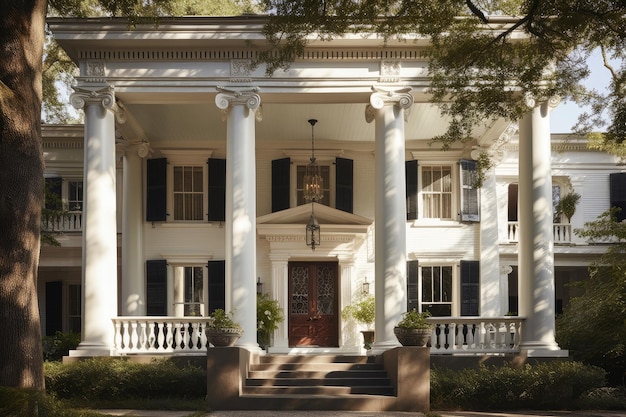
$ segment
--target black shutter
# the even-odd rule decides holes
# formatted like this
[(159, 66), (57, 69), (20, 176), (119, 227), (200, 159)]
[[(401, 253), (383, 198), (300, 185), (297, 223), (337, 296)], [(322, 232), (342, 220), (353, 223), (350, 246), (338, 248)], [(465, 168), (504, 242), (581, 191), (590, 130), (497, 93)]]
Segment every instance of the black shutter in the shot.
[(610, 179), (610, 206), (622, 209), (616, 213), (616, 218), (618, 222), (620, 222), (626, 219), (626, 173), (613, 173), (609, 175)]
[(147, 275), (146, 286), (146, 312), (148, 316), (167, 316), (167, 261), (163, 260), (148, 260), (146, 263), (146, 271)]
[(417, 260), (410, 260), (406, 262), (407, 268), (407, 311), (410, 311), (414, 309), (419, 310), (418, 288), (419, 282), (419, 270), (418, 268), (419, 264)]
[(45, 208), (49, 210), (55, 210), (57, 211), (62, 210), (62, 177), (50, 177), (45, 179)]
[(225, 221), (226, 186), (226, 159), (214, 159), (212, 158), (208, 160), (208, 221)]
[(415, 220), (418, 216), (418, 160), (410, 160), (405, 162), (406, 201), (407, 213), (407, 220)]
[(479, 202), (479, 190), (476, 186), (477, 176), (477, 162), (473, 160), (461, 160), (460, 162), (461, 170), (460, 168), (461, 202), (461, 221), (474, 222), (480, 221)]
[(61, 281), (56, 281), (52, 282), (46, 282), (45, 287), (45, 336), (53, 336), (58, 331), (63, 331), (62, 324), (62, 310), (63, 294), (62, 290), (63, 286)]
[(350, 213), (353, 213), (353, 160), (342, 158), (336, 158), (336, 190), (335, 207), (340, 210)]
[(146, 202), (146, 221), (151, 222), (162, 221), (166, 221), (167, 217), (166, 207), (167, 195), (166, 183), (167, 183), (167, 158), (160, 158), (158, 159), (151, 159), (147, 160), (147, 179)]
[(209, 313), (213, 313), (217, 309), (225, 309), (225, 263), (224, 259), (219, 261), (209, 261), (207, 265), (208, 269), (208, 307)]
[(272, 213), (290, 208), (290, 158), (284, 158), (272, 161)]
[(479, 261), (461, 261), (460, 265), (461, 273), (461, 316), (479, 316), (480, 302), (480, 274)]

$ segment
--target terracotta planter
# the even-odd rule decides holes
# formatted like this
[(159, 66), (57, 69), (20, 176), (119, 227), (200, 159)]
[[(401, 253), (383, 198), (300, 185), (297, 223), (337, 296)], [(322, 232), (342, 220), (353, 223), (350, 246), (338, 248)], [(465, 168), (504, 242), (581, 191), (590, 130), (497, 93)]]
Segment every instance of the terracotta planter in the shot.
[(399, 342), (404, 346), (418, 346), (423, 347), (427, 345), (429, 341), (431, 335), (432, 329), (429, 328), (425, 329), (410, 329), (395, 327), (394, 332)]
[(230, 347), (235, 345), (235, 344), (241, 336), (242, 332), (237, 329), (207, 329), (207, 332), (206, 332), (209, 343), (216, 347)]
[(375, 335), (374, 331), (372, 330), (371, 330), (360, 331), (363, 335), (364, 344), (364, 348), (368, 350), (372, 348), (372, 344), (374, 343)]

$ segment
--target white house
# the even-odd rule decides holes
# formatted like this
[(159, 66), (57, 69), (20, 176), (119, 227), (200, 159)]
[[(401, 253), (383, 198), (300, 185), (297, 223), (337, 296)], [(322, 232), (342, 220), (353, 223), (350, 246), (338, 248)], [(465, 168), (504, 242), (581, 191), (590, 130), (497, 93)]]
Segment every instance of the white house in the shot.
[[(626, 208), (626, 171), (613, 156), (587, 149), (584, 138), (550, 134), (550, 110), (559, 103), (553, 100), (529, 103), (528, 115), (515, 123), (501, 120), (476, 127), (474, 141), (442, 151), (429, 140), (446, 129), (447, 121), (428, 100), (427, 42), (389, 42), (385, 47), (376, 36), (348, 36), (329, 42), (313, 42), (292, 66), (269, 77), (249, 65), (262, 41), (263, 16), (234, 18), (176, 18), (129, 30), (122, 19), (50, 19), (48, 23), (57, 40), (81, 69), (71, 103), (85, 112), (85, 126), (43, 126), (46, 177), (72, 214), (47, 224), (61, 231), (59, 247), (42, 247), (39, 277), (39, 292), (44, 332), (81, 330), (82, 341), (74, 356), (203, 351), (208, 346), (202, 330), (209, 312), (218, 307), (232, 312), (245, 331), (238, 345), (257, 352), (255, 295), (258, 288), (280, 301), (287, 319), (275, 334), (270, 352), (362, 352), (358, 327), (341, 317), (342, 308), (360, 299), (365, 288), (376, 297), (375, 354), (398, 345), (392, 329), (406, 309), (431, 310), (438, 325), (430, 353), (481, 352), (523, 352), (531, 356), (567, 356), (554, 340), (555, 316), (576, 290), (567, 284), (587, 278), (587, 266), (606, 248), (586, 242), (571, 233), (613, 205)], [(313, 151), (323, 179), (320, 202), (307, 203), (305, 173)], [(572, 220), (554, 218), (554, 204), (571, 190), (583, 196)], [(472, 187), (479, 153), (486, 152), (496, 163), (479, 189)], [(305, 227), (313, 212), (321, 228), (320, 242), (312, 249), (305, 240)]]

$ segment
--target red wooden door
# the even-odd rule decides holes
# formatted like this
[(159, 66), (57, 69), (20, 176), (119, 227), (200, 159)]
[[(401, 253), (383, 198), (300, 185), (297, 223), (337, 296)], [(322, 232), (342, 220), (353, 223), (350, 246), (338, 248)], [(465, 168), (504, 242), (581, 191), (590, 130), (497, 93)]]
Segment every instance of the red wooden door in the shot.
[(337, 263), (327, 262), (294, 262), (289, 264), (289, 346), (302, 346), (338, 347), (338, 290)]

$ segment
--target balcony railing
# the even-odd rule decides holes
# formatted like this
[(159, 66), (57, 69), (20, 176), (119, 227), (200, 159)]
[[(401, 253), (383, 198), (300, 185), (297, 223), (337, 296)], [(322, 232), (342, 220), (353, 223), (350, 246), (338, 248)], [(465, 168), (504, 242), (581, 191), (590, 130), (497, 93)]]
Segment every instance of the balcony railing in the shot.
[(495, 317), (491, 318), (479, 317), (450, 317), (448, 318), (429, 318), (428, 320), (435, 325), (431, 338), (431, 354), (495, 354), (514, 353), (519, 351), (519, 345), (521, 338), (522, 326), (524, 319), (519, 317)]
[(118, 317), (113, 319), (115, 330), (114, 349), (118, 355), (133, 354), (167, 354), (200, 353), (207, 351), (207, 338), (205, 332), (206, 327), (211, 319), (207, 317), (162, 317), (150, 316), (144, 317), (130, 316), (128, 317)]
[[(555, 223), (553, 225), (554, 244), (568, 244), (572, 242), (572, 229), (571, 224)], [(515, 243), (519, 241), (519, 222), (508, 222), (507, 237), (509, 243)]]
[(54, 215), (46, 215), (42, 216), (42, 229), (50, 232), (73, 232), (82, 231), (82, 218), (83, 214), (82, 211), (71, 211), (62, 214)]

